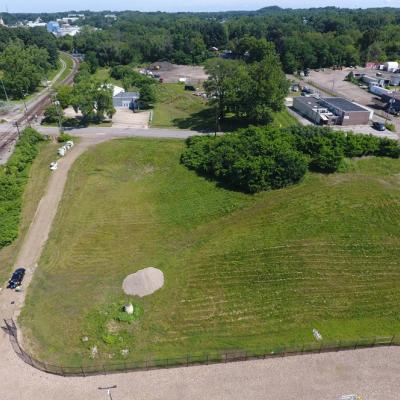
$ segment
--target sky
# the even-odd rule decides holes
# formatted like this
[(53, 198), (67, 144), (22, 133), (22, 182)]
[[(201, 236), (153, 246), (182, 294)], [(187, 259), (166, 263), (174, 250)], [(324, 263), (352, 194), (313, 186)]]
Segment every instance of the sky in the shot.
[(353, 8), (382, 7), (388, 6), (393, 7), (400, 7), (400, 0), (365, 0), (361, 1), (349, 0), (277, 0), (273, 1), (263, 0), (183, 0), (153, 0), (148, 2), (137, 0), (57, 0), (0, 0), (0, 12), (8, 11), (12, 13), (23, 12), (48, 12), (78, 10), (91, 10), (95, 11), (104, 10), (110, 10), (114, 11), (125, 10), (152, 11), (213, 11), (236, 10), (256, 10), (263, 7), (274, 5), (278, 5), (283, 8), (300, 8), (333, 6)]

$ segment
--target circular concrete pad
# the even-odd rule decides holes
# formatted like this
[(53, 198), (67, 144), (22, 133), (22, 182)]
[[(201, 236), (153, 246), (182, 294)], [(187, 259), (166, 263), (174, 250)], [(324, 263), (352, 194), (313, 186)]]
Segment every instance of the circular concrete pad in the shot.
[(123, 282), (122, 286), (125, 293), (129, 295), (135, 295), (141, 297), (149, 295), (160, 289), (164, 284), (164, 276), (163, 272), (155, 268), (151, 267), (149, 268), (143, 269), (133, 274), (127, 276)]

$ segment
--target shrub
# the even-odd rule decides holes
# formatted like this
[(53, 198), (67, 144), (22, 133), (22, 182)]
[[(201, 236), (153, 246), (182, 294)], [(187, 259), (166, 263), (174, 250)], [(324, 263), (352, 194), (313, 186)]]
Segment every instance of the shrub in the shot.
[(396, 132), (396, 129), (395, 124), (387, 122), (385, 124), (386, 129), (387, 129), (392, 132)]
[(30, 128), (26, 128), (17, 143), (13, 154), (6, 165), (0, 168), (0, 248), (12, 243), (18, 235), (18, 231), (21, 211), (22, 196), (28, 177), (29, 169), (38, 152), (38, 143), (43, 141), (43, 137), (37, 132)]
[(185, 166), (220, 182), (229, 187), (251, 193), (284, 187), (299, 182), (305, 174), (307, 167), (314, 171), (329, 173), (346, 170), (345, 157), (351, 158), (369, 155), (397, 158), (400, 156), (400, 148), (397, 141), (385, 138), (335, 131), (331, 129), (312, 126), (292, 126), (284, 129), (251, 127), (234, 133), (218, 137), (204, 136), (191, 137), (187, 141), (187, 148), (181, 156), (181, 161)]
[(72, 136), (66, 133), (62, 133), (57, 137), (57, 141), (60, 143), (63, 143), (69, 141), (70, 141), (74, 138)]

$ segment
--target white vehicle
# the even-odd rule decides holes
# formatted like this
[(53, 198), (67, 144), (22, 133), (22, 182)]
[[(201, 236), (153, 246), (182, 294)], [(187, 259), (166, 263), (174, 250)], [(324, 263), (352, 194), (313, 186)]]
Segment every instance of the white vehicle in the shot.
[(58, 162), (52, 162), (50, 165), (50, 169), (53, 171), (58, 169)]
[(66, 151), (65, 147), (62, 147), (58, 149), (58, 155), (62, 157), (65, 156), (66, 152)]

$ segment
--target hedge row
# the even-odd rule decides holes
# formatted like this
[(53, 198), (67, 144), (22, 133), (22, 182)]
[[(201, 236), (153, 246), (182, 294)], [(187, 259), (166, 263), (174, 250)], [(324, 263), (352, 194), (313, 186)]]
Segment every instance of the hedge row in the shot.
[(280, 188), (299, 182), (308, 169), (326, 173), (331, 173), (337, 171), (345, 157), (349, 158), (372, 155), (398, 158), (400, 154), (400, 148), (398, 142), (394, 140), (365, 135), (360, 135), (335, 131), (329, 128), (323, 128), (311, 126), (302, 127), (295, 126), (279, 130), (277, 129), (252, 127), (219, 137), (205, 136), (197, 136), (187, 139), (187, 147), (181, 157), (182, 163), (189, 168), (218, 181), (222, 184), (231, 188), (251, 193)]
[(42, 136), (37, 132), (30, 128), (26, 128), (22, 133), (13, 153), (6, 165), (0, 167), (0, 248), (10, 244), (17, 238), (21, 213), (22, 197), (28, 178), (30, 166), (38, 153), (38, 143), (43, 140)]

